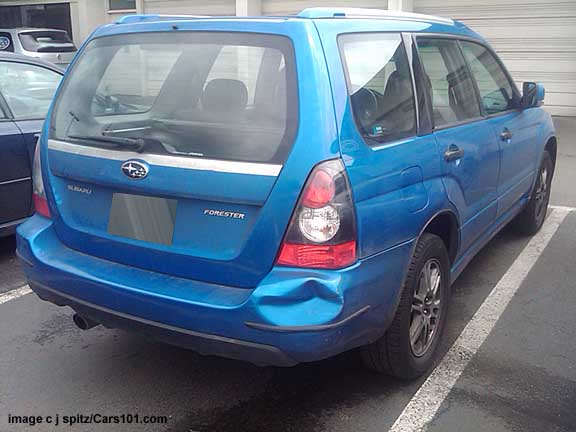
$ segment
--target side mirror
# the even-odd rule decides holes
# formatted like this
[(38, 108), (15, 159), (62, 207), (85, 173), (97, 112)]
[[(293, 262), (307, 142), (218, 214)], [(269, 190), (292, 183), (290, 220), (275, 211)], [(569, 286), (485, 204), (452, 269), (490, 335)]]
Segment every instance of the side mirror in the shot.
[(545, 95), (545, 91), (544, 86), (540, 83), (528, 82), (524, 82), (523, 84), (522, 107), (525, 108), (537, 107), (543, 105)]

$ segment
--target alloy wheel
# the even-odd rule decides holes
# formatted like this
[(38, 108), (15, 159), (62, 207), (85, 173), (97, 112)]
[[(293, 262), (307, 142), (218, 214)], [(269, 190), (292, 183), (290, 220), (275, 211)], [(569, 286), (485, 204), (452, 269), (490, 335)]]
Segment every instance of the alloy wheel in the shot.
[(412, 351), (415, 356), (420, 357), (426, 353), (432, 344), (439, 325), (442, 309), (441, 295), (442, 283), (442, 276), (440, 264), (435, 258), (431, 258), (423, 266), (418, 279), (418, 284), (414, 293), (411, 310), (410, 330), (410, 342)]
[(545, 164), (541, 169), (539, 174), (538, 183), (536, 189), (534, 198), (535, 200), (535, 216), (537, 221), (541, 221), (545, 214), (547, 209), (549, 188), (548, 185), (548, 170)]

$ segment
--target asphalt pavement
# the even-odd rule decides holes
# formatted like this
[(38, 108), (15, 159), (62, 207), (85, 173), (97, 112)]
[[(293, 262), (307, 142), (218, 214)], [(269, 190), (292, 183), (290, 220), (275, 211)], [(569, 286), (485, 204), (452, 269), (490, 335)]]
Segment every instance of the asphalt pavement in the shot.
[[(476, 257), (454, 285), (446, 340), (442, 347), (445, 356), (434, 374), (409, 384), (365, 371), (354, 351), (329, 360), (287, 368), (259, 368), (242, 362), (203, 356), (123, 332), (98, 327), (82, 332), (73, 325), (70, 310), (43, 302), (31, 293), (2, 302), (2, 292), (12, 291), (25, 284), (13, 255), (14, 239), (0, 240), (0, 431), (117, 431), (155, 431), (166, 432), (211, 431), (280, 431), (407, 431), (426, 430), (434, 432), (469, 431), (575, 432), (576, 428), (576, 293), (574, 282), (576, 275), (576, 193), (576, 119), (555, 119), (559, 134), (559, 156), (552, 197), (552, 208), (543, 231), (530, 240), (504, 230)], [(37, 425), (33, 427), (8, 423), (8, 416), (54, 416), (118, 415), (167, 416), (167, 424)]]

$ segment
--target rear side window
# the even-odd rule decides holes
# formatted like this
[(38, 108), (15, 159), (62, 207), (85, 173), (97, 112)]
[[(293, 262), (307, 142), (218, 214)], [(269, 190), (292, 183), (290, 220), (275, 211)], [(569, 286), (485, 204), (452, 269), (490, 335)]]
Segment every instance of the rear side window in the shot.
[(476, 118), (480, 116), (480, 110), (473, 81), (456, 40), (433, 38), (418, 38), (417, 41), (419, 54), (424, 71), (424, 81), (429, 90), (435, 126), (443, 126), (457, 123)]
[(107, 148), (124, 149), (118, 139), (140, 140), (144, 152), (251, 162), (282, 163), (287, 156), (295, 136), (298, 118), (296, 78), (294, 55), (291, 40), (275, 35), (214, 32), (172, 32), (165, 33), (129, 34), (104, 37), (91, 41), (71, 71), (55, 107), (52, 137), (70, 142)]
[(338, 40), (345, 69), (349, 96), (355, 121), (364, 138), (375, 144), (410, 136), (416, 134), (416, 118), (413, 86), (409, 63), (400, 34), (386, 33), (372, 34), (355, 34), (341, 35)]
[(461, 40), (462, 49), (471, 69), (477, 83), (482, 103), (486, 113), (489, 115), (509, 110), (514, 108), (516, 104), (515, 92), (511, 83), (508, 79), (505, 72), (496, 58), (489, 50), (478, 44)]

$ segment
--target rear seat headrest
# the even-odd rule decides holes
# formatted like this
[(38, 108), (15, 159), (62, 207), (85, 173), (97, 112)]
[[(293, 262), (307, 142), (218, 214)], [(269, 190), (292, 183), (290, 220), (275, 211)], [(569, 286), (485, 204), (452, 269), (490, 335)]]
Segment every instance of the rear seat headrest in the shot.
[(205, 110), (224, 112), (231, 112), (245, 110), (248, 99), (248, 92), (246, 86), (242, 81), (231, 79), (214, 79), (207, 84), (204, 90), (202, 98), (202, 104)]

